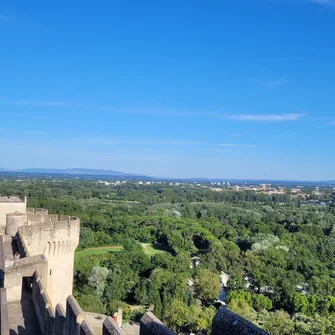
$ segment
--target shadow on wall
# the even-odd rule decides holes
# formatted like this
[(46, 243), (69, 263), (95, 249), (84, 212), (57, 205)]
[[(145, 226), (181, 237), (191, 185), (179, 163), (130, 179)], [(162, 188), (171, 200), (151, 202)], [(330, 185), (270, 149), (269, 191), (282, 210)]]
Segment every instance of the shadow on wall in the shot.
[(11, 329), (9, 332), (9, 335), (24, 335), (26, 334), (25, 329), (21, 326), (18, 327), (18, 332), (15, 332), (17, 331)]
[[(17, 314), (17, 318), (18, 318), (17, 322), (18, 326), (13, 329), (10, 329), (9, 332), (10, 335), (28, 335), (26, 334), (40, 335), (41, 333), (39, 326), (38, 321), (32, 299), (31, 285), (32, 283), (32, 277), (22, 277), (22, 289), (20, 305), (20, 313), (18, 308), (17, 312), (13, 310), (13, 314)], [(14, 318), (14, 315), (9, 315), (9, 318)]]

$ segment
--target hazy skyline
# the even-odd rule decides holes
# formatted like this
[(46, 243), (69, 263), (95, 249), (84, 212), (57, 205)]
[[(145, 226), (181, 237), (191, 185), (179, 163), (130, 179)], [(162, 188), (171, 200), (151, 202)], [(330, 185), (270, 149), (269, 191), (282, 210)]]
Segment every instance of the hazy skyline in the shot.
[(163, 177), (199, 177), (260, 179), (335, 180), (335, 152), (333, 141), (335, 130), (335, 46), (332, 42), (335, 31), (335, 1), (302, 0), (208, 1), (143, 1), (84, 3), (78, 1), (50, 3), (41, 2), (23, 3), (15, 0), (0, 4), (0, 38), (1, 42), (0, 65), (0, 167), (11, 169), (36, 168), (68, 168), (75, 167), (104, 169)]

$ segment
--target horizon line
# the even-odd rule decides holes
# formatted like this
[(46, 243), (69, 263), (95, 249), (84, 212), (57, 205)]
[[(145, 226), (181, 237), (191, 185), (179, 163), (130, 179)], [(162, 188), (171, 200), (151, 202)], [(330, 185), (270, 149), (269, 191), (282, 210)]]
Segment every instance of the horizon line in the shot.
[[(302, 182), (325, 183), (335, 183), (335, 179), (325, 180), (310, 180), (288, 179), (264, 178), (237, 178), (209, 177), (165, 177), (151, 176), (139, 173), (130, 173), (118, 171), (117, 170), (93, 168), (82, 168), (76, 167), (78, 168), (28, 168), (14, 169), (0, 168), (0, 174), (5, 172), (10, 173), (22, 173), (31, 174), (35, 173), (44, 174), (58, 174), (55, 172), (42, 172), (44, 171), (37, 172), (30, 172), (26, 170), (77, 170), (94, 170), (104, 172), (112, 171), (121, 174), (119, 175), (109, 175), (110, 177), (114, 176), (120, 178), (128, 176), (133, 177), (139, 177), (155, 179), (181, 180), (199, 180), (203, 179), (212, 180), (235, 181), (264, 181), (287, 182)], [(105, 175), (93, 174), (88, 174), (72, 174), (72, 176), (78, 175), (87, 176), (103, 176)]]

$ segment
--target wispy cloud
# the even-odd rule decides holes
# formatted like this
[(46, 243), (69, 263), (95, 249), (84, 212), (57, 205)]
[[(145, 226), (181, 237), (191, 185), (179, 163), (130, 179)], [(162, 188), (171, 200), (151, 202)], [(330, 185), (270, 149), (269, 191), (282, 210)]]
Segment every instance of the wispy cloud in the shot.
[(149, 116), (191, 117), (209, 118), (208, 117), (223, 119), (241, 121), (276, 122), (295, 121), (303, 117), (305, 115), (300, 113), (284, 114), (265, 114), (261, 115), (257, 114), (228, 114), (210, 111), (204, 111), (184, 110), (169, 108), (151, 108), (153, 107), (145, 108), (133, 108), (115, 107), (99, 105), (86, 104), (78, 102), (74, 102), (51, 100), (15, 100), (3, 98), (0, 97), (0, 103), (5, 104), (25, 106), (37, 106), (53, 108), (60, 108), (86, 110), (93, 110), (102, 112), (131, 114)]
[(283, 85), (289, 82), (288, 81), (288, 80), (284, 78), (273, 78), (275, 79), (261, 80), (257, 80), (258, 83), (268, 88), (275, 88)]
[(233, 120), (244, 121), (265, 122), (280, 122), (295, 121), (303, 117), (304, 115), (305, 114), (301, 114), (295, 113), (297, 114), (265, 114), (261, 115), (255, 114), (244, 114), (234, 115), (224, 116), (222, 117), (228, 119)]
[(16, 134), (31, 135), (42, 136), (49, 135), (49, 132), (37, 130), (22, 130), (14, 129), (0, 128), (0, 132), (9, 134), (13, 134), (18, 135)]
[(231, 151), (231, 150), (227, 148), (225, 149), (217, 149), (213, 148), (215, 149), (209, 149), (210, 153), (211, 152), (226, 153)]
[(4, 22), (8, 21), (9, 18), (7, 16), (3, 15), (0, 14), (0, 22)]
[(308, 0), (308, 2), (317, 4), (322, 5), (329, 6), (335, 9), (335, 0)]
[(4, 134), (8, 139), (8, 136), (17, 138), (19, 135), (27, 137), (33, 140), (40, 140), (43, 135), (45, 140), (49, 140), (53, 141), (53, 139), (62, 140), (68, 143), (88, 143), (92, 145), (135, 144), (149, 145), (154, 144), (172, 146), (205, 146), (216, 145), (218, 144), (198, 140), (188, 139), (177, 139), (147, 138), (129, 138), (114, 136), (98, 136), (93, 134), (87, 133), (60, 131), (49, 132), (41, 130), (27, 130), (7, 128), (0, 128), (0, 134)]
[(223, 144), (218, 144), (218, 146), (229, 148), (232, 148), (236, 146), (235, 144), (227, 143)]
[(69, 102), (60, 101), (40, 100), (17, 100), (2, 98), (0, 98), (0, 103), (8, 104), (12, 105), (31, 106), (53, 107), (71, 107), (76, 106), (76, 105)]
[(331, 121), (327, 124), (331, 125), (335, 125), (335, 121)]

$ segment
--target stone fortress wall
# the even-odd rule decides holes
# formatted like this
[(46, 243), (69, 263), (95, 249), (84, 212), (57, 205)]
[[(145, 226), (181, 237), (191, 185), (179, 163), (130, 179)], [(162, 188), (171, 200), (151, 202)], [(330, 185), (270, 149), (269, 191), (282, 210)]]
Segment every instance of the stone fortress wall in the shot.
[[(0, 230), (6, 234), (0, 236), (0, 324), (1, 334), (5, 335), (20, 334), (80, 335), (84, 334), (91, 335), (97, 334), (91, 326), (76, 300), (72, 295), (74, 256), (75, 250), (79, 242), (80, 219), (70, 216), (49, 214), (45, 209), (26, 209), (26, 200), (15, 197), (0, 198), (0, 218), (5, 214), (6, 220), (0, 222)], [(213, 335), (230, 334), (266, 335), (267, 333), (225, 308), (221, 308), (213, 321)], [(140, 335), (177, 335), (151, 313), (146, 313), (140, 322)], [(99, 329), (99, 334), (125, 335), (123, 331), (112, 318), (103, 315), (102, 329)], [(9, 311), (14, 314), (24, 313), (23, 296), (24, 287), (28, 287), (28, 293), (31, 297), (31, 307), (27, 314), (34, 314), (36, 319), (20, 315), (9, 315)], [(13, 331), (13, 324), (18, 316), (18, 320), (24, 320), (25, 332), (20, 331), (20, 325), (18, 332)], [(8, 206), (3, 205), (8, 198)], [(29, 325), (26, 320), (35, 323)]]

